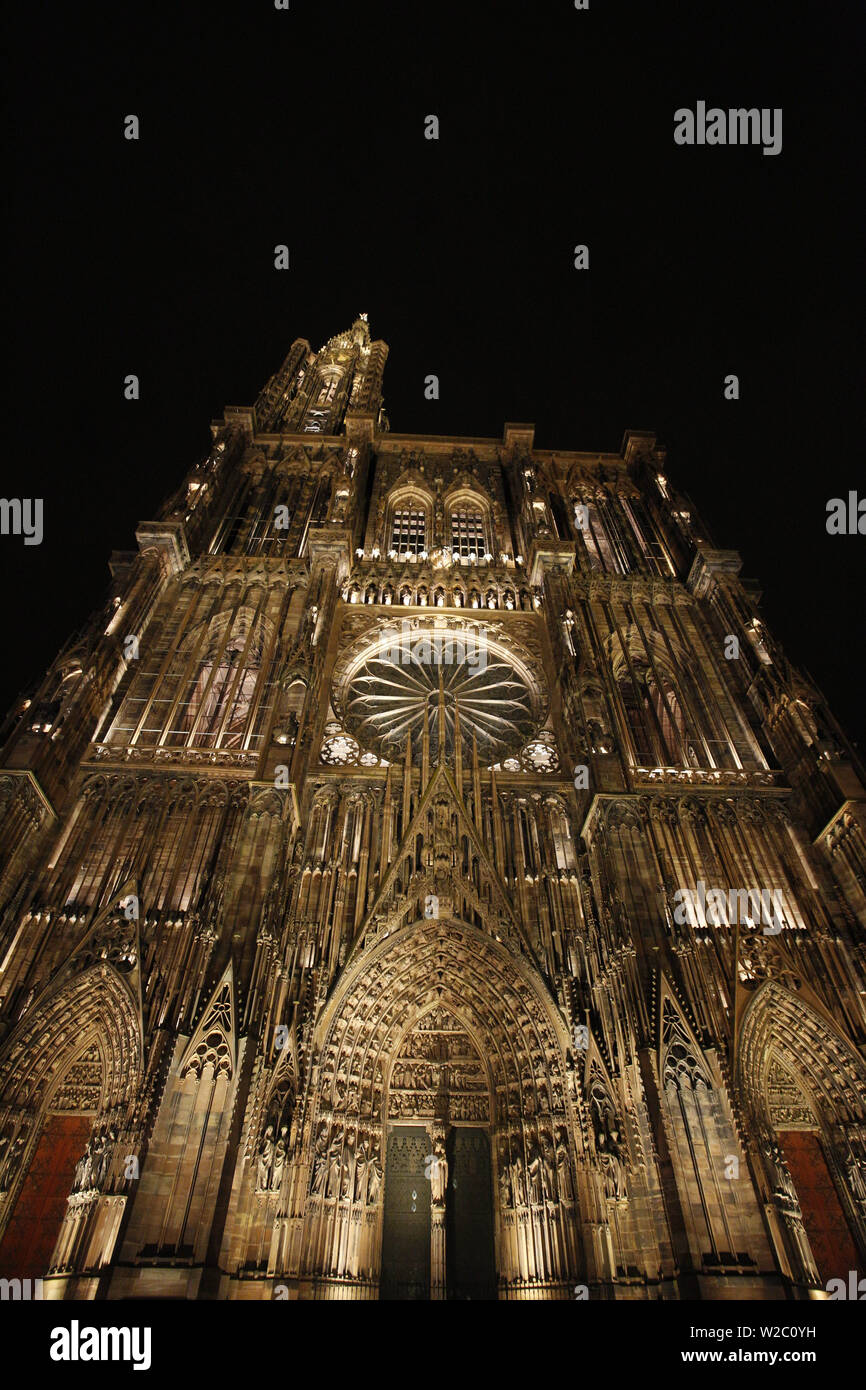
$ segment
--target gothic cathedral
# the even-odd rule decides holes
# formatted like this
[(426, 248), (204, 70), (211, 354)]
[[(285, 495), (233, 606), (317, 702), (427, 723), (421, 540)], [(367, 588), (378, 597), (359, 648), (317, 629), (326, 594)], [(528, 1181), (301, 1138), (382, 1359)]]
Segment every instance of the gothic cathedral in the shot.
[(212, 428), (213, 444), (155, 518), (139, 525), (136, 552), (114, 552), (110, 598), (5, 721), (0, 791), (0, 1275), (44, 1278), (44, 1297), (208, 1299), (771, 1299), (819, 1297), (866, 1260), (866, 777), (814, 684), (790, 664), (763, 623), (736, 551), (717, 549), (650, 433), (628, 432), (619, 454), (535, 449), (532, 425), (506, 425), (501, 439), (404, 435), (390, 431), (381, 396), (387, 350), (362, 317), (316, 352), (299, 339), (251, 408), (229, 408)]

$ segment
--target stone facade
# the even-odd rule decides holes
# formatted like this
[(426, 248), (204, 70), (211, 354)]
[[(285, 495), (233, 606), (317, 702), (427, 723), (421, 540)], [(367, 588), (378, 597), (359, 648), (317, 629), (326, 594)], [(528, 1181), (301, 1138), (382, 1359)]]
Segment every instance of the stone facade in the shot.
[(654, 435), (630, 432), (616, 455), (535, 449), (532, 426), (506, 425), (502, 439), (403, 436), (390, 431), (381, 398), (386, 351), (361, 318), (316, 353), (299, 339), (251, 408), (230, 408), (213, 427), (213, 447), (137, 537), (139, 551), (113, 556), (111, 597), (5, 723), (0, 785), (0, 1274), (45, 1276), (46, 1297), (647, 1299), (816, 1297), (866, 1250), (866, 970), (866, 801), (862, 767), (810, 681), (791, 666), (762, 622), (735, 551), (716, 549), (690, 502), (673, 486)]

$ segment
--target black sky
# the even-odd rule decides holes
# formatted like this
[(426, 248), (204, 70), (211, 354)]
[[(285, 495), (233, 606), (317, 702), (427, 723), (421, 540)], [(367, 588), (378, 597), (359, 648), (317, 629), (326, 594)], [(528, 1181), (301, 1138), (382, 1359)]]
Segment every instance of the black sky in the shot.
[[(7, 344), (9, 355), (2, 495), (44, 497), (46, 538), (38, 548), (0, 537), (0, 578), (6, 639), (0, 697), (4, 709), (103, 599), (110, 551), (133, 548), (136, 521), (150, 516), (209, 442), (209, 422), (228, 404), (249, 404), (297, 335), (318, 346), (364, 311), (391, 349), (384, 386), (392, 430), (500, 436), (504, 421), (535, 421), (539, 447), (616, 451), (626, 428), (654, 428), (669, 450), (669, 474), (702, 511), (718, 544), (738, 549), (764, 590), (763, 613), (793, 660), (807, 668), (861, 747), (865, 538), (825, 534), (826, 501), (866, 484), (863, 462), (863, 24), (858, 5), (704, 4), (595, 1), (582, 13), (568, 0), (531, 5), (292, 3), (287, 13), (265, 0), (222, 6), (180, 3), (169, 7), (37, 5), (19, 13), (7, 38)], [(754, 148), (679, 148), (673, 142), (673, 111), (701, 100), (717, 106), (783, 107), (783, 151), (775, 159)], [(123, 401), (126, 373), (141, 376), (142, 400)], [(722, 399), (726, 373), (740, 375), (741, 401)], [(273, 269), (274, 244), (290, 245), (291, 270)], [(589, 244), (590, 271), (573, 269), (574, 244)], [(141, 140), (123, 140), (123, 117), (140, 116)], [(439, 142), (422, 138), (427, 114), (440, 116)], [(427, 374), (440, 376), (441, 400), (424, 401)]]

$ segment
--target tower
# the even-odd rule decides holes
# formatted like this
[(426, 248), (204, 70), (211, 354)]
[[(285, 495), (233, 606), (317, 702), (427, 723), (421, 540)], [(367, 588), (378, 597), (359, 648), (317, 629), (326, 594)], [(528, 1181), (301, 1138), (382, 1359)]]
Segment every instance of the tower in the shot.
[(864, 961), (866, 806), (862, 768), (813, 684), (791, 666), (764, 625), (735, 551), (717, 549), (688, 498), (674, 487), (655, 436), (631, 431), (618, 454), (536, 449), (533, 426), (506, 425), (501, 440), (399, 435), (389, 430), (381, 394), (386, 351), (362, 317), (316, 352), (299, 339), (251, 408), (229, 408), (213, 426), (213, 443), (157, 517), (138, 526), (138, 552), (114, 554), (110, 598), (5, 722), (0, 785), (0, 1274), (42, 1278), (54, 1298), (545, 1298), (806, 1297), (863, 1265), (866, 1236)]

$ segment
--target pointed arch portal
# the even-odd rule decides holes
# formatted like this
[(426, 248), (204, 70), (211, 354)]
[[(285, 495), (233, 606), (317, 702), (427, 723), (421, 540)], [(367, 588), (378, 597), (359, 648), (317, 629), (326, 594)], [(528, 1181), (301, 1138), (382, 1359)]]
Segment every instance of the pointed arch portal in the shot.
[(768, 1185), (782, 1216), (780, 1230), (805, 1234), (806, 1240), (788, 1237), (788, 1254), (777, 1249), (783, 1268), (787, 1264), (795, 1280), (824, 1285), (834, 1278), (848, 1279), (850, 1270), (866, 1271), (866, 1235), (861, 1214), (864, 1208), (862, 1185), (863, 1155), (860, 1148), (866, 1091), (866, 1066), (835, 1024), (796, 992), (771, 979), (755, 994), (744, 1014), (740, 1032), (739, 1077), (760, 1137)]
[(101, 961), (63, 979), (33, 1003), (7, 1041), (0, 1064), (0, 1114), (5, 1142), (0, 1157), (0, 1203), (3, 1227), (0, 1237), (0, 1274), (15, 1277), (40, 1277), (47, 1274), (64, 1217), (76, 1166), (100, 1117), (116, 1112), (137, 1089), (141, 1064), (140, 1020), (132, 992), (113, 966)]
[(306, 1272), (315, 1296), (336, 1297), (338, 1286), (361, 1282), (384, 1297), (480, 1297), (525, 1296), (528, 1289), (566, 1287), (578, 1264), (573, 1172), (576, 1123), (566, 1070), (567, 1036), (544, 995), (544, 984), (527, 963), (497, 939), (461, 921), (421, 921), (388, 935), (359, 958), (324, 1014), (317, 1031), (320, 1065), (317, 1107), (310, 1126), (310, 1173), (306, 1220)]

